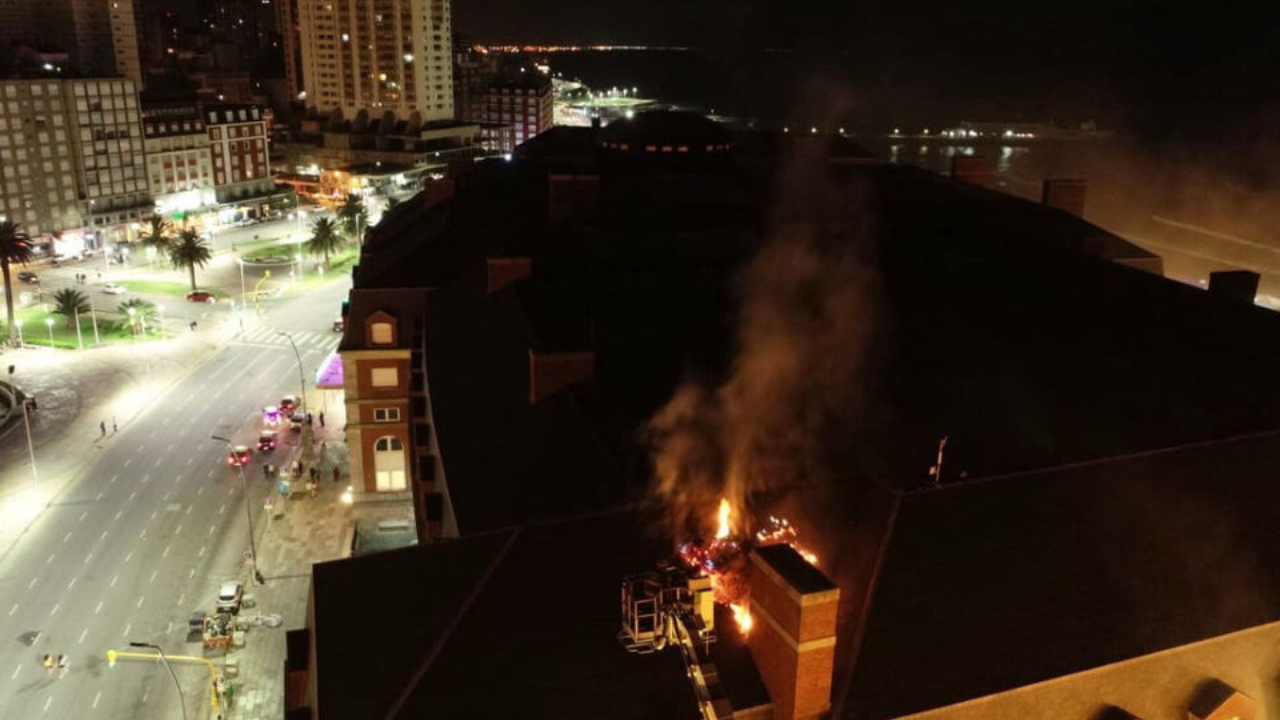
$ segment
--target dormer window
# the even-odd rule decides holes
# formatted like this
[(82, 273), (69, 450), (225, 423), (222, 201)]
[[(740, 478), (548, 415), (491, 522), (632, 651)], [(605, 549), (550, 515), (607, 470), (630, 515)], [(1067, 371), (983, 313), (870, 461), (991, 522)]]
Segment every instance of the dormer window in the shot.
[(376, 345), (388, 345), (393, 344), (394, 340), (393, 326), (389, 323), (385, 322), (377, 322), (370, 325), (370, 343)]

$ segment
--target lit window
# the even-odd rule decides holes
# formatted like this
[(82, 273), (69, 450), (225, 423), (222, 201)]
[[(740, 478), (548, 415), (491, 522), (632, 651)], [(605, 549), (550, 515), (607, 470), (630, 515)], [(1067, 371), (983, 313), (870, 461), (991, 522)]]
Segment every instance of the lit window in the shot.
[(371, 385), (376, 388), (381, 388), (396, 387), (398, 384), (398, 373), (395, 367), (387, 368), (373, 368), (371, 371)]
[(390, 323), (381, 322), (372, 324), (370, 332), (370, 343), (380, 345), (388, 345), (394, 342), (392, 327)]

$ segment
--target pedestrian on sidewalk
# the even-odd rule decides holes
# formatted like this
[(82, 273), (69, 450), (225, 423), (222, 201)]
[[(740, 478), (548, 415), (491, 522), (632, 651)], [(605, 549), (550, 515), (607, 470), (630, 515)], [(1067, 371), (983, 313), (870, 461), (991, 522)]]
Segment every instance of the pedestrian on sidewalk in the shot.
[(100, 421), (100, 429), (101, 433), (100, 438), (104, 438), (106, 435), (106, 428), (105, 421)]
[(323, 410), (319, 412), (319, 421), (322, 428), (326, 427), (325, 426), (325, 416)]
[(112, 429), (113, 434), (116, 434), (118, 431), (117, 421), (115, 416), (113, 416)]
[(58, 654), (56, 663), (58, 671), (58, 677), (61, 678), (65, 676), (69, 666), (69, 662), (66, 656), (62, 654)]
[(318, 494), (318, 485), (313, 476), (313, 478), (307, 482), (306, 487), (308, 491), (311, 498), (316, 498)]
[(54, 657), (50, 654), (46, 653), (42, 659), (42, 663), (47, 675), (52, 676), (54, 669)]
[(339, 483), (341, 476), (341, 471), (339, 466), (335, 464), (332, 469), (333, 481), (335, 483)]
[(35, 396), (30, 396), (29, 400), (30, 402), (30, 406), (32, 411), (39, 411), (38, 403)]

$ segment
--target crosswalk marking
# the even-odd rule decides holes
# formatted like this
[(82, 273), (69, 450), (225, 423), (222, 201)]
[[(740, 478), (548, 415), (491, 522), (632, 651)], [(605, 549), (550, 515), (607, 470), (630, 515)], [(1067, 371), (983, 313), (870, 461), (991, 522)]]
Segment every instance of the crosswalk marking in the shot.
[[(235, 338), (232, 342), (236, 344), (275, 347), (289, 347), (289, 339), (278, 334), (276, 329), (264, 327), (259, 327), (247, 331)], [(336, 347), (340, 338), (337, 334), (331, 332), (315, 331), (298, 331), (288, 333), (300, 349), (315, 349), (327, 351)]]

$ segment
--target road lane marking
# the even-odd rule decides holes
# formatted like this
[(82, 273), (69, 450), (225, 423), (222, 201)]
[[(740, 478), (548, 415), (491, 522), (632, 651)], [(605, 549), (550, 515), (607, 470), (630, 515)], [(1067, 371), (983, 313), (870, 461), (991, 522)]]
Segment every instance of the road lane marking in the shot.
[(115, 520), (119, 520), (122, 516), (123, 512), (122, 510), (118, 510), (114, 517)]
[(99, 703), (102, 694), (99, 690), (95, 695), (94, 699), (92, 703), (92, 709), (96, 709)]
[(131, 629), (131, 624), (126, 624), (124, 631), (122, 635), (126, 637), (128, 636)]
[(72, 536), (73, 533), (69, 531), (64, 537), (63, 541), (64, 543), (68, 541)]
[(180, 606), (183, 604), (183, 600), (185, 599), (185, 593), (179, 595), (176, 605)]
[(93, 554), (92, 552), (87, 555), (87, 556), (84, 562), (84, 564), (88, 564), (92, 559), (93, 558)]
[(226, 507), (226, 503), (223, 503), (220, 507), (218, 514), (221, 515), (225, 513)]
[(188, 577), (189, 579), (193, 578), (195, 573), (195, 568), (190, 568)]
[(153, 583), (157, 575), (158, 571), (159, 570), (153, 570), (153, 571), (149, 579), (149, 583)]
[(203, 557), (204, 554), (206, 550), (206, 546), (202, 545), (198, 554), (198, 557)]
[(14, 668), (15, 669), (11, 676), (11, 680), (16, 678), (20, 672), (23, 666), (24, 665), (20, 664)]
[(12, 607), (8, 614), (10, 617), (13, 616), (19, 607), (19, 603), (15, 603)]
[(174, 482), (176, 483), (180, 483), (182, 479), (182, 475), (178, 474), (175, 478)]
[(189, 457), (186, 464), (189, 465), (191, 465), (192, 464), (194, 459), (193, 457)]
[(204, 489), (204, 486), (199, 486), (197, 492), (198, 496), (202, 494)]
[(118, 580), (118, 574), (114, 576), (113, 577), (113, 578), (109, 586), (113, 588)]
[[(142, 529), (139, 535), (139, 538), (145, 540), (146, 536), (146, 528)], [(154, 520), (154, 516), (153, 514), (153, 518)]]
[(214, 475), (214, 470), (210, 469), (208, 472), (207, 477), (212, 478)]
[(51, 564), (56, 557), (56, 552), (50, 555), (46, 562), (47, 565)]
[(95, 606), (94, 615), (99, 614), (102, 608), (104, 603), (103, 601), (99, 601), (96, 607)]
[(180, 534), (182, 527), (181, 523), (176, 528), (174, 534), (176, 536)]
[(124, 562), (127, 563), (131, 560), (132, 554), (132, 552), (131, 552), (127, 554), (125, 559)]
[(162, 559), (166, 557), (169, 554), (170, 548), (169, 546), (166, 546), (162, 554)]
[(150, 478), (150, 474), (145, 474), (141, 480), (142, 484), (148, 482)]
[(123, 467), (128, 467), (131, 463), (131, 458), (127, 459), (126, 459), (123, 465)]
[[(158, 511), (153, 511), (153, 513), (151, 517), (152, 520), (155, 520), (158, 515)], [(145, 529), (143, 532), (144, 532), (145, 535)]]
[(55, 604), (48, 615), (53, 616), (60, 608), (60, 603), (55, 603)]
[(144, 694), (142, 697), (142, 703), (144, 704), (146, 703), (148, 698), (149, 698), (149, 690), (145, 691), (144, 690)]
[(100, 541), (105, 540), (109, 532), (104, 530), (100, 537)]
[(155, 462), (154, 465), (158, 467), (158, 466), (162, 464), (164, 457), (158, 457)]
[(171, 452), (175, 446), (174, 443), (169, 443), (167, 447), (166, 452)]
[(173, 627), (173, 622), (169, 620), (166, 631), (166, 635), (172, 633)]
[(193, 505), (189, 504), (186, 509), (185, 514), (189, 515), (193, 509)]
[(78, 643), (79, 644), (83, 644), (84, 641), (87, 634), (87, 628), (85, 628), (79, 638)]
[(103, 492), (99, 492), (96, 497), (94, 501), (101, 501), (105, 493)]
[(217, 525), (211, 525), (209, 532), (209, 535), (213, 535), (216, 530)]
[(136, 495), (136, 491), (132, 491), (129, 496), (129, 501), (133, 501), (135, 499)]
[(162, 499), (162, 502), (167, 502), (172, 493), (170, 491), (166, 491)]
[(83, 522), (87, 516), (87, 511), (83, 512), (80, 517), (79, 516), (78, 522)]
[(74, 578), (69, 582), (68, 586), (68, 590), (72, 589), (76, 583), (78, 578)]
[[(140, 445), (137, 451), (137, 453), (141, 454), (145, 449), (145, 444), (141, 445)], [(154, 430), (152, 434), (154, 437)]]
[(118, 478), (118, 475), (114, 475), (109, 479), (109, 484), (113, 484)]
[(141, 608), (145, 598), (145, 596), (140, 596), (136, 604), (136, 608)]
[(48, 696), (44, 704), (42, 712), (47, 713), (51, 704), (52, 696)]
[(32, 578), (28, 585), (29, 590), (35, 585), (38, 580), (38, 576)]

